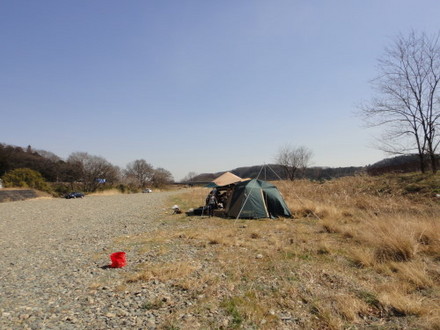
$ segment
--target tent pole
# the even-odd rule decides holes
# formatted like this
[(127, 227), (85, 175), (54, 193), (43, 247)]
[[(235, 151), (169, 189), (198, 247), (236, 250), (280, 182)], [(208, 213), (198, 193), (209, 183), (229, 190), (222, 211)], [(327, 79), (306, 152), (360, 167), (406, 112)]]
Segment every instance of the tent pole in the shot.
[(279, 173), (277, 173), (268, 165), (267, 165), (272, 172), (276, 175), (276, 178), (277, 176), (279, 180), (284, 180), (277, 174)]
[(264, 166), (263, 164), (256, 178), (257, 179), (259, 179), (261, 173), (264, 167)]
[[(239, 218), (243, 209), (244, 209), (244, 205), (245, 206), (248, 199), (250, 195), (249, 193), (246, 197), (246, 198), (236, 218), (234, 222), (235, 225), (235, 223)], [(258, 174), (256, 179), (258, 180), (261, 173), (264, 167), (264, 166), (263, 164)], [(253, 189), (255, 188), (251, 188), (251, 190)]]
[[(235, 223), (239, 218), (243, 209), (244, 209), (244, 205), (245, 206), (247, 201), (251, 194), (251, 192), (246, 196), (246, 198), (236, 218), (234, 222), (235, 225)], [(262, 167), (261, 167), (256, 179), (258, 180), (262, 171), (265, 166), (265, 164), (263, 164)], [(255, 188), (251, 188), (251, 191), (254, 189), (257, 189)]]
[(251, 194), (247, 194), (245, 201), (244, 201), (240, 210), (235, 220), (238, 220), (240, 215), (241, 215), (241, 213), (244, 208), (244, 205), (245, 207), (247, 201)]

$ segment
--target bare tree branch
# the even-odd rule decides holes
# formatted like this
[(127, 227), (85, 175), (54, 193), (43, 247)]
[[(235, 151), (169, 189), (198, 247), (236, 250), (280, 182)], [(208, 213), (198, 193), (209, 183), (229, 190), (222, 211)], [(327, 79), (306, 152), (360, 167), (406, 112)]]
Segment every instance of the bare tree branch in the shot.
[[(419, 156), (421, 170), (425, 172), (425, 156), (429, 157), (432, 171), (437, 172), (437, 159), (436, 152), (440, 142), (439, 128), (440, 114), (440, 100), (438, 87), (440, 80), (440, 55), (439, 34), (430, 38), (424, 33), (417, 34), (414, 30), (407, 36), (400, 35), (395, 39), (393, 44), (385, 49), (384, 55), (378, 61), (378, 76), (372, 81), (372, 85), (378, 96), (374, 97), (368, 104), (360, 107), (360, 113), (368, 126), (383, 126), (385, 130), (381, 144), (380, 149), (393, 153), (403, 153), (414, 149)], [(405, 140), (404, 144), (399, 143), (401, 139)], [(410, 146), (406, 143), (411, 140)]]
[(288, 179), (293, 181), (298, 175), (298, 173), (304, 173), (305, 169), (308, 167), (313, 154), (311, 150), (306, 147), (302, 146), (298, 147), (294, 147), (289, 145), (285, 145), (279, 149), (278, 153), (276, 157), (276, 162), (283, 168)]

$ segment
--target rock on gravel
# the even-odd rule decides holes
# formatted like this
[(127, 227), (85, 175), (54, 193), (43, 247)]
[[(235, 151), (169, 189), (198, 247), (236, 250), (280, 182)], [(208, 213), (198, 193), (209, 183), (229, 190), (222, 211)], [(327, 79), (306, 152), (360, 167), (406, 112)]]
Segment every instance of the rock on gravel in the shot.
[(130, 271), (130, 255), (128, 267), (120, 269), (103, 269), (109, 262), (108, 254), (103, 252), (110, 248), (118, 249), (116, 238), (125, 235), (132, 235), (153, 230), (160, 224), (159, 218), (164, 215), (168, 197), (176, 192), (121, 195), (109, 196), (88, 196), (83, 199), (50, 199), (0, 203), (0, 246), (2, 266), (0, 270), (0, 329), (26, 329), (129, 328), (133, 327), (154, 328), (158, 322), (157, 318), (142, 307), (149, 292), (145, 291), (138, 295), (122, 291), (116, 291), (100, 284), (103, 278), (117, 281), (122, 272)]

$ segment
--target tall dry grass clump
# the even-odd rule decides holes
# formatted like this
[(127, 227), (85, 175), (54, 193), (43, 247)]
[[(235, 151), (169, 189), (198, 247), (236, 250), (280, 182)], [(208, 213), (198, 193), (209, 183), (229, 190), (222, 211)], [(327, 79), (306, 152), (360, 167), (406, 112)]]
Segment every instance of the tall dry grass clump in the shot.
[(402, 219), (402, 217), (388, 217), (386, 222), (378, 218), (369, 221), (366, 226), (362, 226), (364, 230), (359, 235), (366, 243), (375, 248), (375, 257), (377, 262), (398, 261), (411, 261), (419, 250), (419, 242), (418, 242), (414, 226), (409, 219)]
[[(440, 200), (436, 193), (440, 188), (440, 176), (423, 177), (418, 175), (376, 177), (360, 176), (343, 178), (320, 184), (307, 181), (284, 182), (278, 185), (296, 217), (300, 220), (306, 216), (317, 223), (321, 228), (321, 232), (334, 239), (333, 250), (340, 249), (340, 254), (345, 256), (354, 267), (376, 272), (377, 285), (369, 285), (376, 293), (381, 312), (399, 316), (416, 315), (420, 318), (420, 324), (430, 324), (427, 328), (440, 326), (438, 322), (440, 315), (439, 310), (428, 307), (438, 305), (440, 285), (440, 269), (437, 264), (440, 259)], [(424, 194), (414, 194), (414, 181), (418, 182), (418, 190)], [(383, 281), (392, 283), (388, 287), (379, 285)], [(317, 217), (309, 217), (311, 213)]]

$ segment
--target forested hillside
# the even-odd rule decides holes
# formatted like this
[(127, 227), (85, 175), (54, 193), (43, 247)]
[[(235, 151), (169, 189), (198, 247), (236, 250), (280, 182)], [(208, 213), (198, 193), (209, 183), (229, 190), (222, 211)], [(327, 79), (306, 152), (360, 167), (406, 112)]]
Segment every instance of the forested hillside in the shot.
[(62, 181), (63, 182), (69, 182), (75, 179), (79, 175), (79, 171), (78, 167), (64, 161), (59, 157), (52, 153), (45, 151), (35, 151), (29, 146), (25, 149), (20, 147), (3, 144), (0, 143), (0, 176), (4, 175), (6, 172), (20, 168), (28, 168), (37, 171), (42, 174), (45, 180), (52, 182)]
[(130, 162), (124, 170), (112, 164), (101, 156), (91, 155), (86, 152), (74, 152), (65, 160), (51, 152), (43, 150), (35, 150), (30, 146), (24, 148), (0, 143), (0, 178), (4, 178), (5, 187), (32, 187), (23, 179), (17, 179), (17, 171), (26, 176), (41, 176), (40, 181), (57, 184), (51, 186), (60, 192), (77, 189), (87, 192), (93, 192), (99, 189), (108, 189), (116, 187), (122, 191), (136, 191), (151, 186), (156, 188), (166, 186), (174, 181), (172, 174), (164, 168), (155, 168), (144, 159), (138, 159)]

